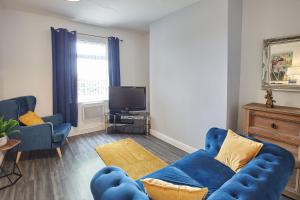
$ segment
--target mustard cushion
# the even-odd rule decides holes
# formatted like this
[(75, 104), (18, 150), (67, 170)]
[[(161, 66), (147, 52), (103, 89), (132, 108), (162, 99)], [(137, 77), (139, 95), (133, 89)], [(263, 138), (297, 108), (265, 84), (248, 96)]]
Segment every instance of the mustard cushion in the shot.
[(31, 111), (28, 111), (27, 113), (19, 117), (19, 121), (25, 125), (28, 126), (43, 124), (44, 122), (37, 114)]
[(256, 142), (238, 135), (231, 130), (228, 130), (227, 136), (226, 137), (217, 156), (214, 158), (217, 160), (231, 168), (233, 171), (237, 172), (243, 167), (251, 160), (257, 155), (263, 146), (263, 144), (258, 142)]
[(208, 188), (201, 188), (186, 186), (180, 185), (176, 185), (161, 180), (149, 178), (148, 178), (141, 180), (148, 195), (151, 199), (152, 200), (168, 200), (166, 199), (175, 200), (200, 200), (204, 199), (208, 192)]

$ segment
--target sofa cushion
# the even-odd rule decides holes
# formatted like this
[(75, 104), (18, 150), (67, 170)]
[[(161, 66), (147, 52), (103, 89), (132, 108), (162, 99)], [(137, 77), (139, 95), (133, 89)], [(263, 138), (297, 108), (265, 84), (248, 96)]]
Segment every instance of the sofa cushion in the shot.
[[(146, 176), (143, 178), (153, 178), (158, 179), (175, 184), (182, 185), (186, 185), (194, 187), (207, 187), (209, 191), (208, 196), (214, 192), (236, 173), (228, 167), (211, 157), (205, 150), (200, 150), (196, 152), (186, 156), (180, 160), (169, 166)], [(142, 189), (142, 184), (137, 180)]]
[(27, 113), (19, 117), (19, 121), (23, 124), (27, 126), (39, 125), (44, 123), (44, 122), (41, 117), (40, 117), (35, 113), (31, 111), (28, 111)]
[[(171, 165), (169, 166), (164, 168), (160, 170), (154, 172), (142, 178), (142, 179), (151, 178), (158, 179), (171, 183), (178, 185), (185, 185), (193, 187), (204, 187), (188, 175), (181, 170)], [(139, 181), (137, 181), (141, 188), (144, 189), (143, 184)]]
[(144, 185), (144, 187), (146, 190), (149, 197), (154, 200), (164, 200), (168, 199), (177, 200), (200, 200), (204, 199), (208, 191), (208, 189), (207, 188), (203, 188), (193, 187), (181, 185), (177, 185), (157, 179), (150, 178), (146, 178), (141, 180)]
[(221, 186), (236, 173), (228, 167), (216, 160), (203, 150), (200, 150), (196, 152), (186, 156), (182, 159), (174, 163), (173, 166), (181, 170), (191, 177), (201, 185), (205, 187), (208, 187), (209, 191), (208, 196), (215, 191)]
[(227, 136), (226, 137), (217, 156), (214, 158), (231, 168), (233, 171), (237, 172), (256, 156), (262, 148), (263, 144), (249, 139), (238, 135), (231, 130), (228, 130)]
[(69, 123), (64, 123), (53, 127), (53, 139), (52, 137), (53, 142), (61, 142), (67, 137), (69, 133), (71, 128), (71, 124)]

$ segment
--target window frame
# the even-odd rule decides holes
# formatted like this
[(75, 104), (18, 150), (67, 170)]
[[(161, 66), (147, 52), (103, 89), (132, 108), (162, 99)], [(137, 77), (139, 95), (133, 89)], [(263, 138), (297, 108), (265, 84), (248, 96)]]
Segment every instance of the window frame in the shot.
[[(77, 61), (76, 59), (77, 64), (77, 82), (78, 86), (77, 90), (78, 94), (78, 98), (77, 102), (80, 104), (89, 104), (96, 103), (107, 102), (109, 98), (108, 89), (109, 91), (109, 83), (108, 64), (108, 43), (106, 39), (97, 37), (85, 36), (81, 35), (77, 37), (77, 39), (76, 43), (78, 49), (78, 47), (78, 42), (84, 42), (94, 44), (96, 43), (101, 44), (105, 46), (105, 56), (98, 56), (100, 57), (99, 60), (105, 60), (107, 61), (107, 80), (106, 78), (107, 84), (107, 96), (104, 98), (103, 99), (101, 95), (101, 98), (97, 99), (89, 99), (79, 98), (79, 83), (80, 79), (78, 73), (78, 59), (81, 58), (86, 58), (95, 56), (97, 55), (86, 55), (78, 53), (78, 50), (77, 48)], [(93, 60), (97, 60), (99, 59), (90, 59)]]

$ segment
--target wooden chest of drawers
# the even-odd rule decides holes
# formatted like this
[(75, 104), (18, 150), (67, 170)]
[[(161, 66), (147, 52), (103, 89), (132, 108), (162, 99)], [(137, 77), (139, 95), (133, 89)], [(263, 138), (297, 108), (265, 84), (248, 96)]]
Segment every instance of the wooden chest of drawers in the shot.
[(244, 133), (254, 137), (260, 140), (270, 142), (278, 145), (290, 151), (294, 155), (296, 162), (294, 173), (289, 182), (284, 194), (295, 199), (300, 199), (300, 171), (299, 167), (300, 153), (300, 109), (291, 107), (276, 106), (273, 108), (268, 108), (263, 104), (252, 103), (244, 106), (244, 116), (243, 129)]

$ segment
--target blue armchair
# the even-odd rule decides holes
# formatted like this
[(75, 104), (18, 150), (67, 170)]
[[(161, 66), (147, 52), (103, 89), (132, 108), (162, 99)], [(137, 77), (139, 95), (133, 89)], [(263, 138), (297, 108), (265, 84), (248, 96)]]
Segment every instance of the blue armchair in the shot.
[[(61, 148), (64, 144), (71, 129), (71, 124), (63, 122), (63, 118), (61, 114), (57, 114), (55, 115), (42, 118), (46, 122), (43, 124), (32, 126), (20, 126), (17, 128), (21, 131), (8, 136), (11, 138), (18, 139), (22, 141), (19, 147), (19, 151), (17, 155), (17, 163), (21, 156), (21, 152), (26, 151), (40, 150), (49, 149), (56, 149), (58, 154), (60, 158), (62, 157)], [(29, 111), (34, 111), (36, 104), (36, 98), (33, 96), (25, 96), (6, 100), (0, 101), (0, 116), (4, 116), (6, 120), (10, 119), (14, 119), (18, 120), (19, 116), (23, 115)]]

